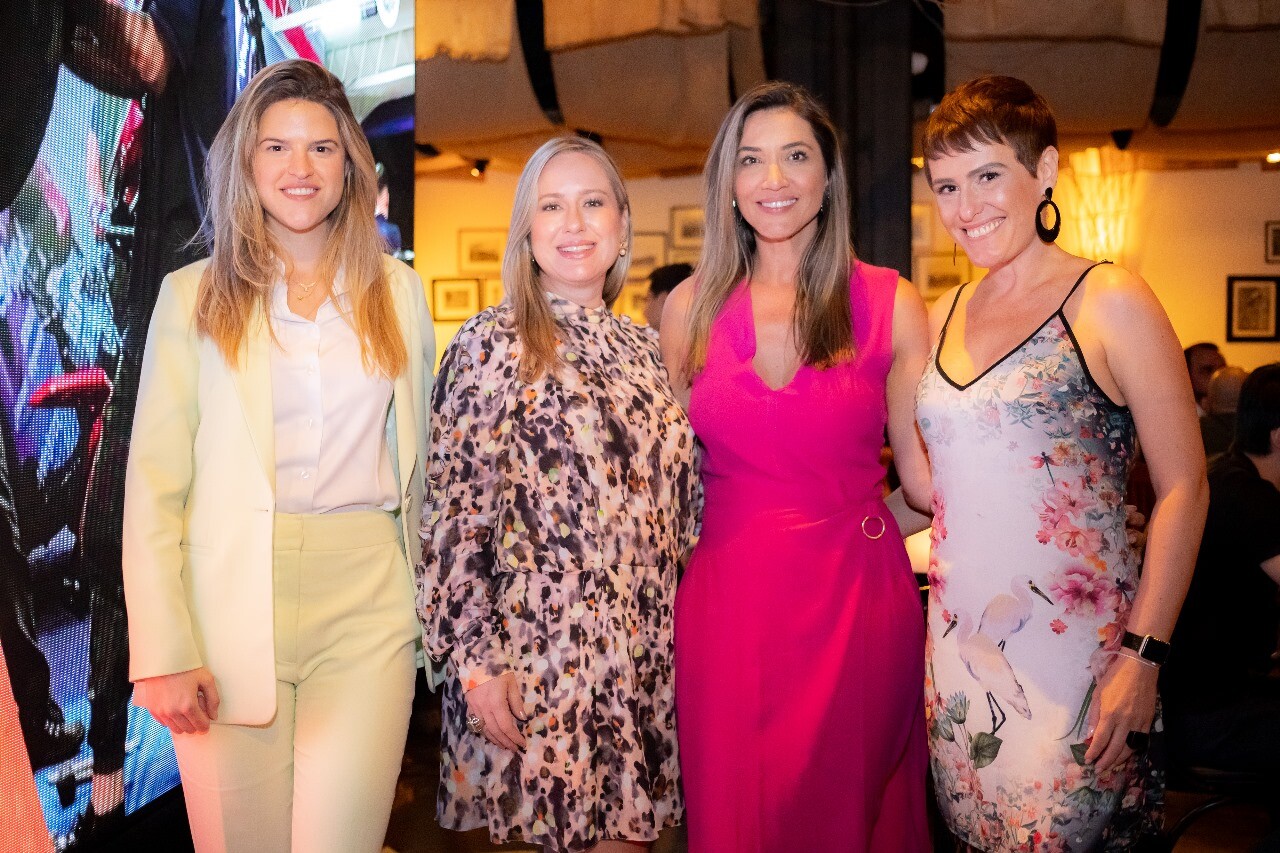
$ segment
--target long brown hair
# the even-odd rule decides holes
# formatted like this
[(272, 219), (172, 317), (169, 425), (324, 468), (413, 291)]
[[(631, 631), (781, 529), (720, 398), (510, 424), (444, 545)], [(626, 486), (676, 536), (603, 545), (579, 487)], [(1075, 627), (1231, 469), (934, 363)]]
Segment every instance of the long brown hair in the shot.
[(282, 101), (301, 100), (323, 105), (334, 117), (346, 158), (342, 198), (329, 218), (332, 228), (318, 271), (323, 280), (333, 282), (340, 268), (349, 308), (348, 319), (360, 340), (364, 368), (393, 378), (401, 373), (409, 360), (396, 316), (374, 215), (377, 190), (374, 158), (363, 132), (355, 119), (340, 80), (321, 65), (305, 60), (288, 60), (268, 66), (257, 74), (235, 104), (209, 150), (206, 173), (210, 196), (204, 229), (211, 242), (211, 261), (200, 280), (195, 316), (196, 332), (213, 340), (230, 366), (237, 367), (239, 352), (255, 316), (266, 321), (272, 288), (289, 259), (267, 226), (265, 213), (253, 179), (253, 159), (261, 117), (268, 108)]
[(854, 254), (849, 234), (850, 207), (845, 169), (836, 130), (827, 112), (805, 88), (786, 82), (768, 82), (742, 95), (724, 120), (710, 150), (705, 171), (705, 243), (695, 277), (697, 284), (689, 315), (689, 349), (683, 369), (688, 380), (705, 365), (711, 325), (739, 283), (751, 276), (756, 244), (754, 231), (733, 205), (738, 151), (747, 117), (759, 111), (777, 108), (789, 109), (810, 125), (822, 154), (826, 170), (826, 197), (817, 217), (818, 228), (796, 271), (796, 297), (793, 315), (795, 333), (803, 363), (822, 370), (848, 360), (854, 353), (849, 286)]
[[(518, 178), (502, 271), (504, 285), (513, 307), (516, 334), (522, 345), (519, 375), (524, 382), (532, 382), (547, 372), (557, 373), (561, 365), (556, 349), (557, 325), (541, 283), (541, 272), (533, 255), (531, 236), (541, 174), (553, 157), (566, 153), (582, 153), (594, 159), (604, 171), (624, 219), (623, 245), (633, 243), (627, 192), (615, 162), (597, 143), (582, 137), (560, 136), (548, 140), (530, 158)], [(625, 284), (631, 256), (627, 254), (619, 257), (607, 273), (603, 293), (604, 302), (611, 307)]]

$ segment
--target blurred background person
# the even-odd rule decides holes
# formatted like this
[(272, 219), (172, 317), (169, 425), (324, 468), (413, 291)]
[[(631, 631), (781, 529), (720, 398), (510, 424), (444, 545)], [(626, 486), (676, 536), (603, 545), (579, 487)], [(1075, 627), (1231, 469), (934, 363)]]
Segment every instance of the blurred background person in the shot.
[(378, 193), (375, 209), (375, 220), (380, 234), (385, 244), (387, 253), (397, 258), (402, 258), (403, 250), (401, 232), (399, 226), (389, 221), (390, 196), (389, 181), (383, 164), (377, 163)]
[[(928, 451), (934, 491), (928, 625), (930, 748), (938, 804), (949, 829), (962, 843), (987, 852), (1038, 848), (1055, 834), (1079, 849), (1128, 849), (1161, 826), (1162, 777), (1147, 751), (1157, 711), (1157, 677), (1191, 575), (1207, 499), (1194, 403), (1171, 323), (1145, 281), (1114, 265), (1071, 255), (1055, 244), (1062, 215), (1051, 197), (1059, 175), (1056, 121), (1046, 102), (1021, 79), (986, 75), (963, 84), (946, 96), (928, 118), (922, 140), (926, 175), (945, 229), (986, 277), (943, 294), (930, 313), (931, 335), (938, 340), (919, 389), (917, 413)], [(1144, 561), (1126, 533), (1126, 483), (1140, 437), (1155, 495)]]
[(1199, 342), (1186, 347), (1183, 352), (1187, 370), (1191, 383), (1196, 402), (1198, 415), (1204, 414), (1203, 402), (1208, 392), (1209, 381), (1214, 373), (1227, 365), (1226, 359), (1221, 353), (1217, 344), (1210, 342)]
[(461, 831), (486, 825), (493, 840), (539, 845), (548, 851), (635, 851), (683, 819), (674, 700), (672, 617), (678, 566), (693, 538), (700, 496), (693, 434), (669, 385), (654, 337), (609, 310), (626, 280), (631, 226), (628, 197), (615, 163), (595, 142), (563, 136), (543, 144), (524, 167), (517, 184), (502, 275), (508, 299), (468, 320), (444, 352), (433, 402), (429, 503), (424, 507), (418, 605), (426, 650), (445, 666), (438, 817), (442, 826)]
[(686, 262), (662, 266), (654, 269), (649, 278), (649, 294), (645, 304), (644, 312), (647, 325), (655, 332), (660, 331), (662, 313), (668, 297), (678, 284), (691, 276), (694, 268)]
[(1189, 593), (1173, 635), (1174, 646), (1160, 679), (1171, 760), (1178, 765), (1273, 773), (1280, 762), (1280, 679), (1275, 678), (1273, 657), (1280, 627), (1277, 587), (1280, 583), (1280, 362), (1256, 368), (1242, 384), (1233, 447), (1209, 466), (1210, 499), (1207, 520)]
[(1215, 371), (1210, 379), (1202, 406), (1204, 411), (1199, 420), (1202, 439), (1207, 459), (1211, 460), (1227, 450), (1235, 437), (1237, 404), (1243, 384), (1249, 373), (1240, 367), (1226, 366)]

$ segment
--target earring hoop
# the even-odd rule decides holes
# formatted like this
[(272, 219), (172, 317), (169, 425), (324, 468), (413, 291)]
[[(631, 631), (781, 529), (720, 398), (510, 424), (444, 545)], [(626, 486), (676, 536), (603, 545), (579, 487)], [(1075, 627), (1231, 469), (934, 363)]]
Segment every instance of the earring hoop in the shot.
[[(1060, 234), (1062, 219), (1061, 212), (1057, 204), (1052, 200), (1053, 188), (1049, 187), (1044, 190), (1044, 198), (1038, 205), (1036, 210), (1035, 225), (1038, 236), (1044, 243), (1053, 243)], [(1044, 213), (1046, 208), (1052, 208), (1055, 218), (1052, 226), (1045, 226), (1044, 221)]]

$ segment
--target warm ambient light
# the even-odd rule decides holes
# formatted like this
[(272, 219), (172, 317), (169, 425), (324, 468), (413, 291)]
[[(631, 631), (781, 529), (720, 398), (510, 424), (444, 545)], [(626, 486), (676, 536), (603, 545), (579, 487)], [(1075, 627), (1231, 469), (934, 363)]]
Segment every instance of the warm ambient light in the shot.
[(1280, 151), (1274, 151), (1267, 154), (1265, 159), (1268, 163), (1273, 164), (1280, 164)]
[(924, 158), (921, 156), (911, 158), (911, 162), (913, 166), (917, 169), (923, 169), (924, 165)]

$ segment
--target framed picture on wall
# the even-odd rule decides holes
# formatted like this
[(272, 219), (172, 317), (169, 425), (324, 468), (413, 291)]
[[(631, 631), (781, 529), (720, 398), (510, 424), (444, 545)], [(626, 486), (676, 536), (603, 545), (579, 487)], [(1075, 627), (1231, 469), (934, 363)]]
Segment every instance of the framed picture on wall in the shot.
[(508, 231), (500, 229), (459, 229), (459, 247), (458, 272), (464, 275), (489, 276), (500, 276)]
[(926, 302), (932, 302), (952, 288), (972, 280), (973, 268), (966, 255), (958, 254), (954, 256), (950, 253), (930, 253), (915, 256), (913, 263), (913, 279)]
[(481, 310), (481, 281), (476, 278), (438, 278), (432, 280), (432, 311), (433, 319), (441, 321), (455, 321), (468, 319)]
[(505, 296), (505, 289), (501, 278), (489, 278), (484, 280), (483, 284), (482, 301), (482, 307), (486, 308), (500, 304)]
[(696, 268), (700, 259), (701, 251), (701, 247), (693, 247), (689, 248), (672, 246), (667, 253), (667, 263), (671, 264), (682, 263), (686, 263)]
[(1271, 342), (1280, 340), (1280, 277), (1232, 276), (1227, 278), (1227, 340), (1234, 342)]
[(635, 232), (633, 236), (631, 250), (631, 264), (627, 278), (634, 280), (647, 279), (654, 269), (666, 264), (666, 234), (659, 232)]
[(1280, 263), (1280, 221), (1269, 221), (1265, 223), (1264, 233), (1265, 239), (1265, 261), (1268, 263)]
[(700, 248), (702, 244), (705, 230), (705, 214), (701, 207), (689, 206), (671, 207), (671, 246), (679, 248)]
[(931, 205), (919, 203), (911, 204), (912, 248), (917, 251), (927, 251), (932, 248), (932, 228), (934, 212)]
[(615, 312), (619, 315), (629, 316), (634, 322), (643, 324), (647, 321), (643, 312), (649, 296), (648, 286), (643, 282), (629, 281), (623, 287), (614, 305)]

